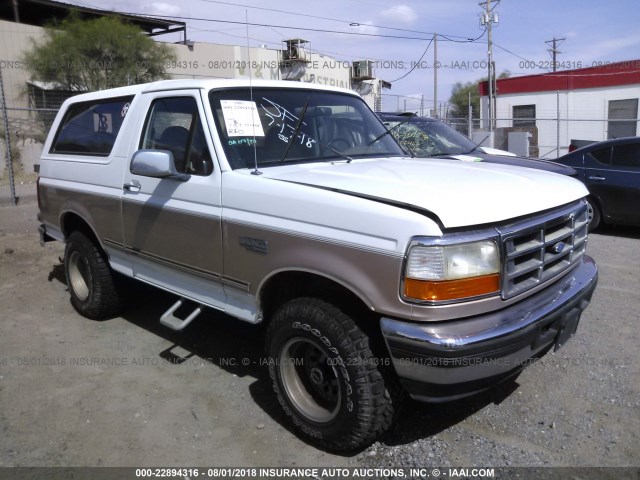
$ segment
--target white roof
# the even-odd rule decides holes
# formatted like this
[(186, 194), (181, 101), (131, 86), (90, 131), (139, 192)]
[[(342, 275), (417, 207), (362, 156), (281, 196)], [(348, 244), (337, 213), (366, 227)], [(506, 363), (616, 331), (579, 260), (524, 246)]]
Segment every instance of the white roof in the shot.
[(197, 89), (209, 90), (212, 89), (221, 89), (233, 87), (249, 87), (250, 85), (255, 88), (265, 87), (276, 88), (303, 89), (329, 91), (335, 91), (348, 94), (357, 95), (354, 91), (347, 89), (302, 82), (274, 80), (225, 79), (180, 79), (176, 80), (165, 80), (110, 89), (87, 93), (74, 96), (70, 101), (75, 102), (99, 99), (107, 97), (113, 97), (133, 95), (140, 93), (154, 92), (168, 90)]

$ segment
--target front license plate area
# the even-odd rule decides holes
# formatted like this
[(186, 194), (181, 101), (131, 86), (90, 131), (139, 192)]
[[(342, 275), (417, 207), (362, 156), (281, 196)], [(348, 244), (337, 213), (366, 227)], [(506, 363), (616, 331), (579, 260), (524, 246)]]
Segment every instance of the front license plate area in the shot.
[(576, 332), (581, 314), (581, 310), (579, 308), (575, 308), (566, 313), (559, 327), (559, 330), (555, 340), (554, 352), (558, 350), (567, 343), (567, 342)]

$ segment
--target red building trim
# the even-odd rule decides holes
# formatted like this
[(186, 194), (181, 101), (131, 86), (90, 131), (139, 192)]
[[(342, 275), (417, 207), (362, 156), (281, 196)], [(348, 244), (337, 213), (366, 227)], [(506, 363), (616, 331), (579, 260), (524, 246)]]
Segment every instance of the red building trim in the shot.
[[(606, 65), (537, 75), (532, 75), (502, 79), (497, 80), (497, 95), (538, 92), (574, 90), (640, 84), (640, 59), (611, 63)], [(480, 96), (488, 96), (488, 81), (479, 82)]]

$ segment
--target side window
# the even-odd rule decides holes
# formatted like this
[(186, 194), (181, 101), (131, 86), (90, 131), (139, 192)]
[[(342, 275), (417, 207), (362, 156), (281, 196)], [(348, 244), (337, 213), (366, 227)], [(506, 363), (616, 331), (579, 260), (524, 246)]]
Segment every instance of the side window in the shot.
[(611, 147), (601, 149), (590, 152), (591, 157), (593, 157), (598, 163), (609, 166), (611, 163)]
[(129, 96), (97, 101), (83, 102), (72, 104), (67, 111), (50, 149), (50, 153), (59, 153), (83, 155), (106, 156), (110, 154), (133, 97)]
[(536, 104), (532, 105), (518, 105), (512, 107), (513, 113), (513, 127), (536, 127)]
[(207, 145), (203, 127), (198, 112), (196, 100), (192, 97), (172, 97), (157, 99), (152, 103), (139, 148), (165, 150), (171, 152), (178, 172), (204, 176), (209, 175), (213, 170), (213, 163)]
[(631, 143), (627, 144), (617, 145), (613, 147), (612, 163), (613, 166), (626, 167), (640, 168), (640, 143)]
[(617, 100), (609, 100), (608, 111), (608, 126), (607, 139), (614, 139), (624, 137), (631, 137), (636, 136), (637, 126), (638, 102), (638, 98), (633, 99)]

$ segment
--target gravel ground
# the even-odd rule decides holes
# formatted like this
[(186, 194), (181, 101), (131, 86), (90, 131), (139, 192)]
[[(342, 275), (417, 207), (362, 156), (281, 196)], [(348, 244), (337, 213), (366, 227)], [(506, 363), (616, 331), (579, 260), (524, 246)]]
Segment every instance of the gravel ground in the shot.
[(290, 431), (271, 390), (265, 367), (261, 364), (262, 330), (210, 312), (180, 335), (159, 325), (158, 317), (175, 299), (152, 288), (138, 287), (132, 291), (135, 302), (122, 317), (100, 323), (78, 316), (70, 305), (60, 261), (64, 246), (54, 243), (39, 247), (35, 219), (37, 208), (32, 186), (21, 186), (22, 200), (16, 208), (0, 203), (0, 304), (2, 308), (2, 328), (0, 336), (0, 466), (309, 466), (418, 467), (585, 466), (640, 466), (640, 380), (638, 364), (640, 284), (640, 229), (608, 228), (590, 237), (589, 253), (600, 264), (600, 283), (591, 304), (583, 316), (577, 334), (561, 351), (547, 356), (524, 371), (515, 381), (470, 399), (435, 406), (409, 402), (393, 431), (368, 449), (348, 455), (334, 455), (305, 444)]

